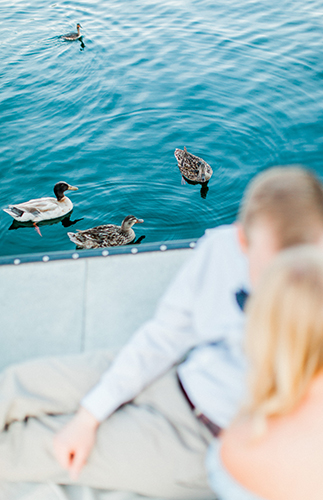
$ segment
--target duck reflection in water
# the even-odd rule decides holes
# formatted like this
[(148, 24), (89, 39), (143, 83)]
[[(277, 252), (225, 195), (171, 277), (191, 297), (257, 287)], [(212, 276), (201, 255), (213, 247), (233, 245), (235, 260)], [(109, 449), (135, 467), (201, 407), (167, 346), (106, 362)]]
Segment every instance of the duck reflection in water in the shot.
[(143, 241), (141, 240), (145, 239), (145, 235), (141, 235), (138, 239), (128, 244), (130, 245), (134, 245), (134, 244), (138, 245)]
[(175, 150), (174, 154), (178, 162), (178, 166), (182, 175), (182, 184), (188, 183), (193, 185), (200, 184), (201, 188), (200, 192), (203, 199), (205, 199), (209, 189), (207, 185), (213, 173), (213, 171), (209, 164), (202, 159), (192, 154), (187, 151), (186, 147), (184, 147), (184, 150), (178, 149)]
[[(73, 220), (71, 220), (72, 211), (70, 213), (61, 217), (53, 219), (38, 222), (36, 226), (52, 225), (61, 222), (64, 227), (69, 227), (84, 219), (85, 218), (80, 218)], [(13, 230), (21, 228), (35, 228), (34, 224), (30, 221), (26, 222), (20, 222), (16, 220), (14, 220), (8, 230)]]
[(182, 182), (183, 184), (187, 183), (193, 185), (200, 184), (201, 186), (200, 192), (202, 199), (205, 199), (209, 190), (208, 183), (208, 181), (204, 182), (191, 181), (191, 180), (183, 176), (182, 178)]

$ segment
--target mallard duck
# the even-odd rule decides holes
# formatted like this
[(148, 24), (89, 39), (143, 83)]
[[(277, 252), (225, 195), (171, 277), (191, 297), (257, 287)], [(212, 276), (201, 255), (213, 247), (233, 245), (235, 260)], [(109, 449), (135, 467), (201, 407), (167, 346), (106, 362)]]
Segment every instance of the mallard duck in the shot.
[(37, 222), (58, 218), (68, 214), (73, 209), (73, 205), (70, 199), (64, 195), (64, 192), (68, 190), (75, 191), (79, 189), (61, 181), (55, 184), (54, 191), (56, 198), (50, 197), (44, 197), (30, 200), (26, 202), (9, 206), (8, 208), (3, 210), (19, 222), (26, 222), (31, 221), (39, 234), (41, 235), (40, 231), (37, 225)]
[(80, 28), (83, 27), (78, 23), (76, 27), (77, 28), (77, 32), (73, 32), (65, 34), (66, 35), (61, 35), (60, 39), (61, 38), (65, 40), (70, 41), (78, 40), (82, 36), (80, 32)]
[(80, 248), (90, 249), (97, 248), (101, 248), (113, 246), (125, 245), (132, 242), (135, 238), (135, 233), (131, 226), (137, 223), (143, 223), (143, 219), (138, 219), (132, 215), (127, 215), (120, 226), (110, 224), (98, 226), (87, 230), (79, 230), (75, 233), (69, 232), (67, 233), (71, 241), (76, 244)]
[(181, 172), (183, 181), (187, 180), (193, 182), (202, 184), (208, 182), (212, 175), (213, 171), (211, 167), (202, 159), (188, 152), (185, 146), (183, 150), (176, 148), (174, 154), (178, 162), (178, 166)]

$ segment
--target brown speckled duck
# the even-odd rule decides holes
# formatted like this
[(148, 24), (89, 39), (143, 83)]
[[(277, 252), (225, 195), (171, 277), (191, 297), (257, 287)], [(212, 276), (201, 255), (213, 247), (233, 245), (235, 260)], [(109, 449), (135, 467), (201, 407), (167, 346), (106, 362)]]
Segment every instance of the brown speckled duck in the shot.
[(87, 230), (78, 230), (76, 234), (71, 232), (67, 233), (71, 241), (77, 245), (77, 247), (86, 249), (103, 248), (107, 247), (125, 245), (132, 242), (135, 238), (135, 233), (131, 226), (137, 223), (143, 223), (143, 219), (138, 219), (132, 215), (127, 215), (120, 226), (110, 224), (98, 226)]
[(184, 150), (178, 149), (175, 150), (174, 154), (178, 162), (178, 166), (181, 172), (183, 180), (191, 181), (194, 183), (200, 183), (202, 184), (208, 182), (212, 175), (213, 171), (211, 167), (202, 159), (188, 152), (185, 146)]
[(77, 28), (77, 32), (73, 32), (62, 35), (61, 36), (60, 38), (67, 41), (72, 41), (80, 39), (82, 35), (81, 36), (80, 29), (82, 26), (78, 23), (76, 27)]

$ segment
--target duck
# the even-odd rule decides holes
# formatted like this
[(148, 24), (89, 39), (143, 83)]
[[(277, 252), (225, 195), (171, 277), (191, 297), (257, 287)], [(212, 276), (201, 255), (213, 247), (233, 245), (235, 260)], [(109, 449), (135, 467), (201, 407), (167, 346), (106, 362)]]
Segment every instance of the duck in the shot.
[(54, 219), (65, 216), (73, 210), (73, 205), (70, 199), (66, 196), (64, 194), (66, 190), (75, 191), (79, 188), (69, 185), (67, 182), (62, 181), (55, 183), (54, 190), (55, 197), (44, 197), (13, 205), (9, 205), (8, 208), (2, 209), (19, 222), (32, 222), (37, 232), (41, 235), (37, 222)]
[(97, 226), (86, 230), (78, 230), (77, 233), (68, 232), (67, 234), (70, 240), (77, 245), (78, 248), (88, 249), (101, 248), (124, 245), (128, 244), (134, 241), (135, 237), (135, 233), (131, 226), (137, 223), (143, 223), (144, 219), (139, 219), (132, 215), (128, 215), (123, 219), (121, 226), (110, 224)]
[(209, 164), (202, 159), (188, 152), (186, 147), (184, 145), (184, 150), (176, 148), (174, 154), (178, 162), (178, 166), (182, 175), (182, 183), (189, 182), (202, 184), (207, 183), (210, 179), (213, 173), (213, 171)]
[(72, 41), (80, 39), (82, 35), (81, 36), (80, 29), (82, 27), (79, 23), (76, 25), (77, 31), (78, 32), (73, 32), (65, 34), (66, 35), (61, 35), (60, 39), (61, 38), (68, 41)]

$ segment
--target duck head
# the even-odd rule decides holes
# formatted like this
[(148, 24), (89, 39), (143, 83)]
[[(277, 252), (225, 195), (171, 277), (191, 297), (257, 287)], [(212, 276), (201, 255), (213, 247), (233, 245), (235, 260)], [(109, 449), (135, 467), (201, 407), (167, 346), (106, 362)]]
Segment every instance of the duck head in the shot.
[(145, 221), (142, 219), (138, 219), (134, 216), (132, 215), (126, 216), (122, 223), (121, 228), (121, 230), (125, 232), (129, 231), (134, 224), (138, 223), (142, 223)]
[(64, 193), (66, 190), (70, 190), (75, 191), (79, 189), (76, 187), (74, 187), (63, 181), (59, 181), (61, 182), (56, 183), (54, 187), (54, 192), (56, 197), (58, 201), (62, 200), (64, 197)]
[(199, 162), (198, 166), (197, 164), (197, 169), (196, 171), (201, 179), (202, 184), (203, 183), (206, 182), (209, 178), (206, 164), (203, 162)]

